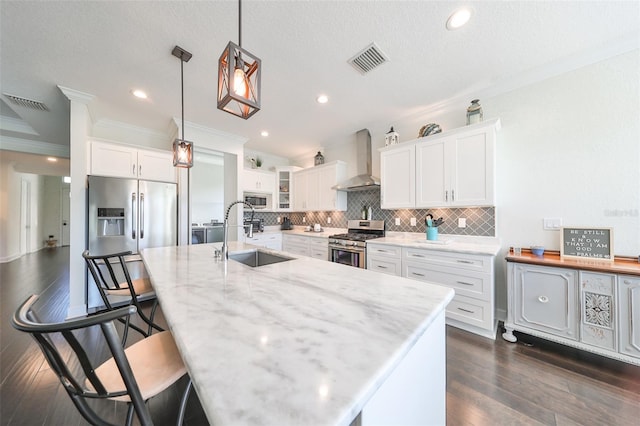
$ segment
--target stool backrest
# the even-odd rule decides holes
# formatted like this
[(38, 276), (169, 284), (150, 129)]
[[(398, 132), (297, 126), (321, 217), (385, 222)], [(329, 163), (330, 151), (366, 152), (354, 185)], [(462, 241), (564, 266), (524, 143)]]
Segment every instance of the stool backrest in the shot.
[[(113, 320), (133, 315), (136, 311), (136, 306), (128, 306), (88, 317), (57, 323), (42, 323), (33, 309), (39, 296), (31, 295), (16, 311), (11, 321), (13, 327), (20, 331), (28, 333), (36, 340), (48, 363), (57, 376), (76, 407), (84, 418), (94, 425), (110, 425), (107, 421), (101, 418), (87, 403), (88, 399), (105, 399), (129, 395), (131, 402), (127, 415), (128, 424), (133, 417), (133, 409), (144, 426), (152, 424), (151, 417), (142, 397), (121, 343)], [(87, 337), (91, 327), (98, 327), (121, 375), (125, 389), (108, 392), (94, 370), (105, 360), (92, 360), (96, 357), (91, 351), (95, 351), (95, 340)], [(85, 345), (90, 351), (86, 351)]]
[(128, 288), (132, 298), (136, 297), (133, 286), (131, 277), (126, 266), (125, 256), (133, 254), (131, 251), (102, 255), (90, 255), (89, 251), (85, 250), (82, 255), (95, 282), (99, 291), (104, 304), (109, 309), (113, 309), (108, 297), (108, 291), (117, 290)]

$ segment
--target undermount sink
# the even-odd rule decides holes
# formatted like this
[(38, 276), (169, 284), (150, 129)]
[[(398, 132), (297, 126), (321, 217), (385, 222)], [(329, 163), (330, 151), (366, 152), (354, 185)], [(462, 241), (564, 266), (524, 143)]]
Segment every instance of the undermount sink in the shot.
[(255, 249), (257, 250), (248, 251), (237, 253), (229, 253), (229, 259), (239, 262), (251, 267), (257, 267), (277, 263), (293, 260), (293, 258), (270, 253)]

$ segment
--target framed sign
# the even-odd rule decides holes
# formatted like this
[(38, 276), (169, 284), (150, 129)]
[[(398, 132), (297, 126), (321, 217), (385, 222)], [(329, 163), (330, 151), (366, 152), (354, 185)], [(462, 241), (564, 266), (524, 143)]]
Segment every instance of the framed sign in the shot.
[(613, 246), (613, 235), (612, 228), (586, 228), (564, 227), (560, 230), (561, 239), (560, 250), (561, 258), (594, 259), (614, 261)]

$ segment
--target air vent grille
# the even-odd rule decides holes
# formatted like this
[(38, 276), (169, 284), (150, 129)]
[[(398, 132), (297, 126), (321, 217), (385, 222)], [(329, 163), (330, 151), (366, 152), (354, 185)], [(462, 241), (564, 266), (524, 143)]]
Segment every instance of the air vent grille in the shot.
[(375, 43), (372, 43), (353, 57), (348, 62), (363, 75), (371, 71), (389, 60), (387, 56), (382, 51)]
[(8, 99), (14, 104), (19, 106), (36, 110), (47, 111), (49, 110), (46, 105), (42, 102), (34, 100), (24, 98), (9, 94), (3, 93), (4, 96)]

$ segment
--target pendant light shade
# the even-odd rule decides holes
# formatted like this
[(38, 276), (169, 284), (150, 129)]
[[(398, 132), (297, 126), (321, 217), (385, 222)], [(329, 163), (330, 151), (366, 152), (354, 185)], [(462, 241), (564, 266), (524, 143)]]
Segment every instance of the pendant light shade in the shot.
[(239, 41), (236, 45), (231, 40), (219, 58), (218, 83), (218, 93), (217, 108), (242, 118), (247, 119), (260, 110), (261, 76), (261, 60), (257, 57), (241, 47), (241, 0), (239, 0)]
[(193, 166), (193, 143), (185, 140), (184, 137), (184, 90), (183, 67), (184, 62), (188, 62), (193, 55), (176, 45), (172, 51), (172, 55), (178, 57), (181, 61), (181, 101), (182, 123), (181, 128), (182, 134), (182, 138), (175, 138), (173, 145), (173, 164), (175, 167), (190, 168)]

